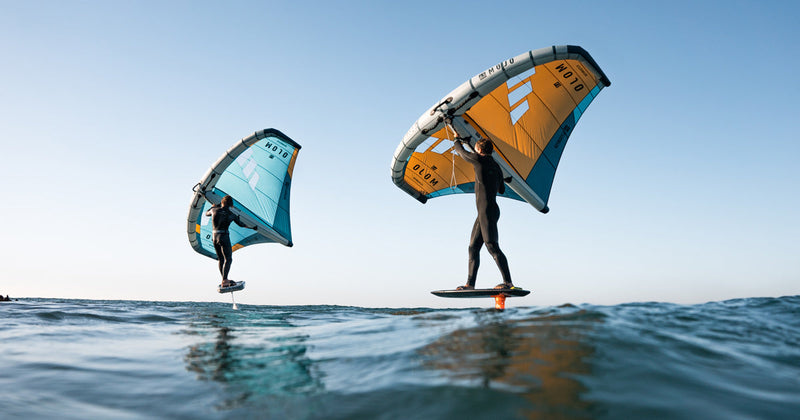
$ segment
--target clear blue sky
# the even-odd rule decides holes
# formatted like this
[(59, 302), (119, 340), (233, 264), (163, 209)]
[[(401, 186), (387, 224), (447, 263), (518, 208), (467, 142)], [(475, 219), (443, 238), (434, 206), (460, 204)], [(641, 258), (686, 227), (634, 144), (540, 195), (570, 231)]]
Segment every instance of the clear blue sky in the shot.
[[(219, 280), (215, 262), (192, 251), (185, 232), (191, 189), (217, 157), (236, 140), (262, 128), (276, 127), (303, 145), (295, 171), (292, 194), (293, 249), (269, 243), (235, 252), (231, 278), (249, 282), (236, 301), (257, 304), (328, 304), (401, 307), (491, 306), (489, 301), (436, 299), (428, 291), (462, 285), (466, 276), (466, 247), (475, 212), (473, 196), (440, 197), (422, 205), (394, 186), (389, 175), (390, 158), (408, 128), (429, 106), (473, 75), (505, 59), (535, 48), (565, 44), (580, 45), (590, 52), (612, 81), (589, 108), (573, 133), (557, 173), (547, 216), (516, 200), (501, 201), (500, 239), (516, 283), (534, 292), (508, 305), (607, 304), (635, 301), (699, 302), (741, 297), (800, 294), (800, 174), (798, 133), (800, 3), (751, 1), (603, 2), (253, 1), (1, 1), (0, 6), (0, 147), (5, 180), (0, 249), (0, 293), (16, 296), (109, 299), (229, 301), (214, 289)], [(497, 267), (485, 251), (477, 285), (489, 287), (501, 281)]]

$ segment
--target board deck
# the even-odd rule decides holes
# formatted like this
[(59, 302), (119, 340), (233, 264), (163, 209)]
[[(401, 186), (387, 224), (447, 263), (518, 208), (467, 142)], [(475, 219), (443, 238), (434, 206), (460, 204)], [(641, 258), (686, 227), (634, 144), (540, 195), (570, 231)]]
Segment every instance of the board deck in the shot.
[(519, 297), (528, 295), (530, 291), (515, 287), (512, 289), (482, 289), (460, 290), (444, 290), (432, 291), (431, 293), (439, 297), (454, 298), (467, 298), (490, 297), (501, 295), (508, 297)]
[(223, 288), (224, 287), (218, 286), (218, 292), (221, 293), (225, 293), (243, 290), (245, 286), (245, 281), (240, 281), (242, 282), (235, 282), (235, 284), (231, 286)]

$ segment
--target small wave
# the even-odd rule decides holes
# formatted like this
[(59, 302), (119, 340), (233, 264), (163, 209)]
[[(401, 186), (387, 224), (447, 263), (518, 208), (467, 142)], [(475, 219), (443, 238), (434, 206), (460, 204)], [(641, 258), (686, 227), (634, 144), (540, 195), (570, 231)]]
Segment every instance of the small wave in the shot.
[(55, 311), (49, 311), (45, 312), (39, 312), (35, 313), (35, 316), (46, 321), (72, 321), (76, 322), (85, 321), (100, 321), (116, 323), (122, 323), (127, 322), (130, 320), (123, 317), (91, 313)]

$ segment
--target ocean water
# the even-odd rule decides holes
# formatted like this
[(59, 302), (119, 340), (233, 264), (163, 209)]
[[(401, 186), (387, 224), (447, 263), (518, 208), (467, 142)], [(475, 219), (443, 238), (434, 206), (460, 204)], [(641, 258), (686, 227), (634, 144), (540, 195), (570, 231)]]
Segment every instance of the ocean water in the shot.
[(134, 419), (143, 418), (229, 419), (631, 419), (800, 419), (800, 296), (776, 298), (753, 298), (693, 305), (638, 303), (608, 306), (511, 307), (502, 312), (491, 309), (376, 309), (334, 306), (241, 306), (234, 311), (228, 303), (162, 302), (27, 299), (0, 303), (0, 418)]

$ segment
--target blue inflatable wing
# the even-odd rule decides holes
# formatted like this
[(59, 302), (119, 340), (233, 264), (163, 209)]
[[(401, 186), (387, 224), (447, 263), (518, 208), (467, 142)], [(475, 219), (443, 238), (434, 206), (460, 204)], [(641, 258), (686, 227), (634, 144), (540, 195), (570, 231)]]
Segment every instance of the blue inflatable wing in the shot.
[(196, 186), (188, 215), (188, 235), (190, 244), (198, 253), (217, 259), (212, 240), (212, 219), (205, 214), (214, 205), (219, 204), (225, 195), (230, 195), (234, 202), (233, 210), (246, 226), (256, 226), (256, 230), (242, 228), (234, 223), (229, 228), (231, 243), (234, 251), (253, 244), (274, 242), (292, 247), (290, 216), (290, 190), (293, 171), (300, 145), (276, 129), (264, 129), (244, 138), (236, 143), (218, 159)]

